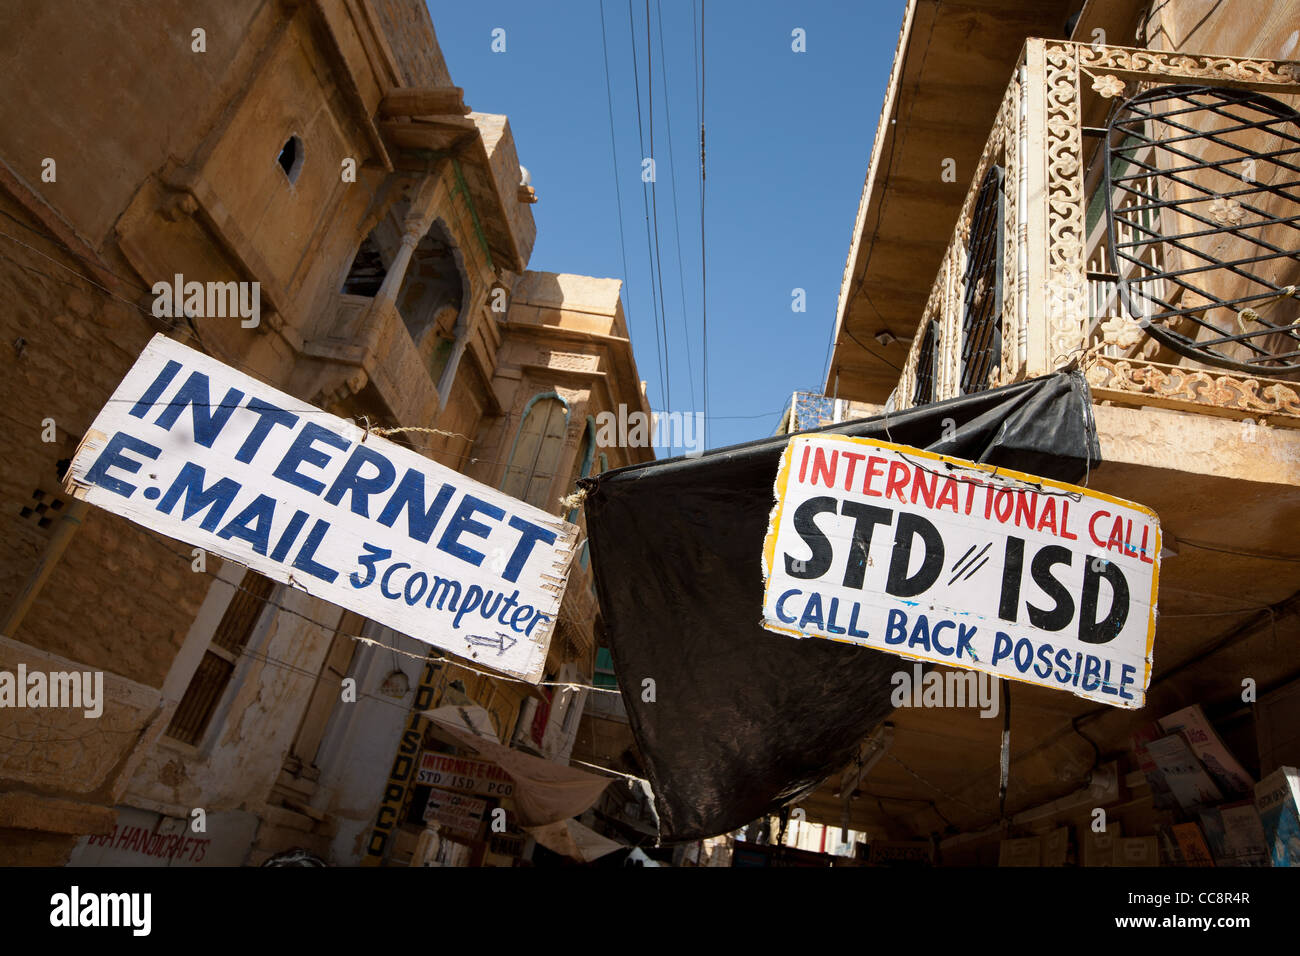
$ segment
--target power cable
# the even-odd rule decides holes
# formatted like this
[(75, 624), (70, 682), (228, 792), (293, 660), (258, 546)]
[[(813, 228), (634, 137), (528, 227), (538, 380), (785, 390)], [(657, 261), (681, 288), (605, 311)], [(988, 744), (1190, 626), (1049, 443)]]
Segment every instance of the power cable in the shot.
[(633, 296), (630, 286), (630, 274), (627, 263), (624, 217), (621, 194), (617, 156), (614, 117), (612, 105), (612, 87), (609, 68), (605, 17), (603, 7), (604, 0), (599, 0), (601, 22), (602, 44), (610, 135), (614, 183), (619, 224), (619, 236), (627, 303), (626, 309), (627, 321), (630, 330), (632, 323), (631, 309)]
[(674, 228), (677, 258), (677, 266), (682, 313), (682, 321), (688, 369), (688, 380), (691, 398), (691, 407), (695, 407), (694, 377), (690, 341), (690, 331), (688, 321), (684, 287), (683, 264), (681, 249), (679, 208), (675, 172), (670, 104), (671, 100), (668, 83), (666, 54), (664, 48), (661, 0), (656, 0), (659, 23), (659, 43), (661, 51), (661, 74), (663, 82), (665, 109), (665, 120), (667, 129), (670, 164), (670, 179), (672, 191)]

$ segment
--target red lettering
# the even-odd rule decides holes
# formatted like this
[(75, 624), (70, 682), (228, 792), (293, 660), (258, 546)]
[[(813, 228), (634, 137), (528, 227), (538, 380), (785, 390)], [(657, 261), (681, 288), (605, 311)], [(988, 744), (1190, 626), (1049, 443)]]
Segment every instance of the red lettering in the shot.
[(1077, 540), (1077, 536), (1068, 530), (1069, 508), (1069, 500), (1062, 500), (1062, 512), (1060, 536), (1065, 539)]
[(890, 465), (885, 494), (885, 498), (894, 497), (897, 490), (897, 498), (900, 502), (907, 503), (904, 495), (910, 474), (909, 466), (901, 462), (891, 462)]
[(1141, 551), (1140, 556), (1140, 560), (1147, 563), (1155, 563), (1148, 548), (1148, 535), (1150, 530), (1149, 526), (1144, 525), (1143, 527)]
[(850, 491), (854, 472), (857, 462), (862, 460), (867, 456), (863, 453), (843, 451), (843, 456), (848, 462), (846, 477), (843, 490)]
[(994, 499), (994, 509), (996, 516), (1000, 523), (1005, 523), (1011, 516), (1014, 505), (1011, 491), (1005, 489), (998, 492)]
[(803, 483), (805, 479), (810, 449), (811, 445), (805, 444), (801, 461), (799, 473), (799, 482)]
[(950, 507), (954, 514), (958, 513), (958, 497), (957, 480), (950, 477), (945, 479), (945, 483), (938, 497), (935, 508)]
[(965, 514), (970, 515), (976, 486), (981, 486), (985, 483), (981, 481), (969, 478), (966, 482), (968, 486), (965, 510)]
[(819, 447), (814, 450), (813, 463), (812, 484), (816, 486), (819, 482), (833, 488), (835, 474), (838, 458), (838, 451), (832, 451), (829, 463), (826, 459), (823, 448)]
[(881, 470), (886, 462), (883, 459), (873, 456), (868, 459), (866, 472), (863, 485), (863, 493), (868, 496), (881, 497), (881, 493), (870, 488), (873, 478), (880, 476)]
[(1101, 547), (1106, 547), (1106, 542), (1099, 538), (1095, 529), (1095, 525), (1098, 519), (1104, 517), (1109, 517), (1109, 513), (1103, 510), (1095, 512), (1089, 520), (1088, 525), (1089, 534), (1094, 543)]
[(1124, 536), (1123, 519), (1120, 517), (1116, 517), (1111, 533), (1106, 546), (1109, 550), (1116, 550), (1122, 553), (1124, 552)]
[(1058, 534), (1057, 528), (1056, 501), (1055, 497), (1048, 497), (1045, 501), (1035, 530), (1040, 532), (1049, 527), (1053, 535)]
[(1032, 493), (1021, 491), (1016, 498), (1015, 507), (1015, 525), (1033, 528), (1036, 520), (1038, 497)]
[[(913, 504), (917, 503), (918, 497), (923, 499), (927, 507), (935, 508), (935, 492), (938, 476), (933, 473), (929, 473), (918, 467), (915, 472), (912, 488), (911, 499)], [(928, 489), (925, 484), (927, 474), (930, 479)]]

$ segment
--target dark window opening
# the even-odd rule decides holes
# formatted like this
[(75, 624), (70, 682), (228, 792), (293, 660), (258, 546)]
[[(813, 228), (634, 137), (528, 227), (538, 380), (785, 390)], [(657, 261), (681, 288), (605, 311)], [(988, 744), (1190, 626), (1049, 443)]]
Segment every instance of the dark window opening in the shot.
[(232, 676), (239, 656), (249, 640), (274, 587), (274, 582), (250, 570), (245, 575), (219, 623), (212, 640), (186, 690), (166, 731), (167, 737), (196, 746), (202, 738)]
[(915, 375), (915, 384), (912, 399), (912, 406), (920, 406), (934, 401), (934, 382), (936, 339), (936, 322), (932, 319), (926, 326), (919, 349)]
[(1002, 342), (1003, 272), (1004, 254), (1002, 168), (995, 165), (988, 170), (980, 187), (972, 217), (964, 280), (965, 291), (963, 311), (960, 394), (970, 394), (988, 389), (992, 373), (1000, 363)]
[(277, 161), (291, 184), (295, 183), (301, 170), (303, 159), (303, 147), (301, 139), (296, 135), (290, 137), (285, 143), (277, 157)]
[(342, 288), (343, 294), (369, 297), (373, 298), (379, 291), (387, 272), (387, 267), (382, 258), (378, 245), (372, 236), (367, 236), (360, 245)]

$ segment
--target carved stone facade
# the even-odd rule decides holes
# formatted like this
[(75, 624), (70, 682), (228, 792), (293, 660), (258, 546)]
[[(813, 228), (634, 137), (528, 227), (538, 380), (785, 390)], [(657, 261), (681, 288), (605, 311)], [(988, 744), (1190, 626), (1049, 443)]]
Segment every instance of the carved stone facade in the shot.
[(959, 395), (965, 255), (975, 200), (986, 170), (995, 162), (1005, 165), (1002, 342), (1000, 385), (1045, 373), (1083, 359), (1104, 391), (1122, 392), (1131, 401), (1142, 395), (1180, 401), (1188, 410), (1212, 407), (1223, 414), (1244, 416), (1266, 414), (1300, 428), (1293, 396), (1296, 386), (1281, 381), (1265, 384), (1244, 374), (1188, 369), (1146, 361), (1142, 355), (1101, 356), (1102, 349), (1142, 353), (1146, 336), (1133, 337), (1129, 320), (1119, 316), (1093, 324), (1089, 312), (1085, 113), (1094, 114), (1084, 95), (1106, 101), (1126, 89), (1125, 82), (1154, 83), (1189, 81), (1300, 96), (1300, 65), (1272, 60), (1181, 54), (1030, 38), (1010, 82), (967, 193), (894, 395), (895, 408), (911, 406), (925, 328), (934, 320), (937, 345), (934, 400)]

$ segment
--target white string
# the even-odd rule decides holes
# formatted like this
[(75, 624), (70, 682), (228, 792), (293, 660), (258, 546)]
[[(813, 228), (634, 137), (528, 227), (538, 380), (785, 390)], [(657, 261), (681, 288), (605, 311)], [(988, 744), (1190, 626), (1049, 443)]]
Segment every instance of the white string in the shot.
[(622, 695), (619, 690), (572, 682), (550, 681), (539, 682), (535, 685), (528, 681), (491, 671), (481, 670), (459, 660), (439, 655), (431, 658), (427, 655), (419, 655), (396, 648), (379, 641), (359, 635), (348, 635), (351, 639), (379, 647), (388, 649), (418, 661), (435, 660), (484, 676), (497, 680), (503, 680), (540, 687), (554, 687), (575, 690), (584, 690)]

